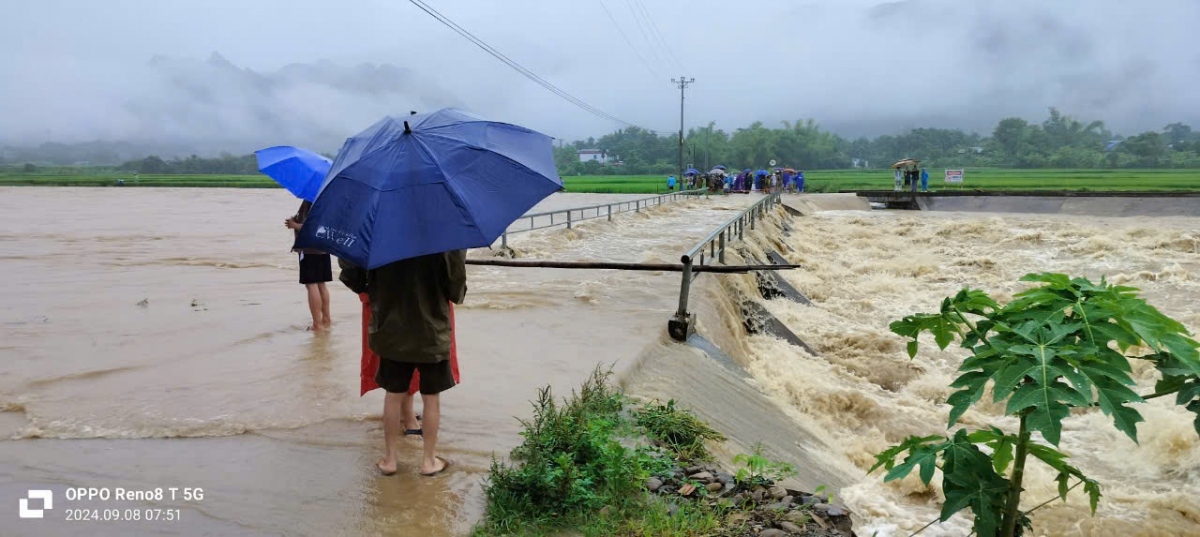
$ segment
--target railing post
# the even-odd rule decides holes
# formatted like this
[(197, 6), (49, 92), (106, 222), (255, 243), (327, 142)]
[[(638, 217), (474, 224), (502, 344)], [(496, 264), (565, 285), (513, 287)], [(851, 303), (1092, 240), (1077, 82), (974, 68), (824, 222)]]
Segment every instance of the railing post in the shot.
[(567, 213), (567, 228), (570, 229), (572, 228), (572, 214), (570, 210), (567, 210), (566, 215)]
[(501, 237), (502, 241), (502, 249), (506, 249), (507, 247), (507, 231), (505, 231), (502, 235)]
[(670, 320), (668, 328), (672, 338), (681, 342), (686, 341), (692, 329), (692, 317), (687, 311), (688, 302), (690, 290), (690, 285), (692, 281), (692, 262), (689, 256), (682, 256), (683, 268), (681, 282), (681, 288), (678, 308), (674, 317)]
[(749, 215), (750, 225), (750, 229), (752, 232), (755, 228), (755, 210), (751, 210)]
[(728, 230), (722, 230), (722, 231), (719, 237), (719, 262), (723, 264), (725, 263), (725, 256), (726, 234)]
[(612, 220), (612, 206), (611, 204), (607, 206), (607, 218), (610, 223)]
[(639, 212), (640, 214), (640, 201), (635, 201), (635, 212)]

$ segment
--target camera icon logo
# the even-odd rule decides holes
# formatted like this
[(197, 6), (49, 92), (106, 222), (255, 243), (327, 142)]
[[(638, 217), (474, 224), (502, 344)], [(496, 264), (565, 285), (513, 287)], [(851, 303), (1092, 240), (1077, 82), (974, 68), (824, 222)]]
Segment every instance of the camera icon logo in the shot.
[[(44, 517), (44, 510), (49, 510), (53, 508), (53, 494), (51, 490), (29, 490), (26, 498), (19, 499), (19, 517), (23, 519), (39, 519)], [(40, 509), (30, 509), (29, 502), (34, 499), (40, 499), (42, 504)]]

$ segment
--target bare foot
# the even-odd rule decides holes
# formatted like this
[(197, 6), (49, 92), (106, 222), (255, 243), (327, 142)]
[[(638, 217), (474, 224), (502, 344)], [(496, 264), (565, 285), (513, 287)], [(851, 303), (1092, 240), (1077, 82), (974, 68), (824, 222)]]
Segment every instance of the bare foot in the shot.
[(324, 326), (317, 324), (315, 324), (307, 328), (310, 331), (317, 332), (321, 332), (325, 330)]
[(422, 464), (420, 471), (421, 475), (430, 477), (435, 476), (447, 469), (450, 465), (450, 462), (440, 457), (435, 457), (432, 466), (426, 462)]
[(397, 463), (395, 458), (393, 456), (390, 460), (386, 457), (381, 459), (377, 462), (377, 466), (383, 475), (390, 476), (397, 472)]

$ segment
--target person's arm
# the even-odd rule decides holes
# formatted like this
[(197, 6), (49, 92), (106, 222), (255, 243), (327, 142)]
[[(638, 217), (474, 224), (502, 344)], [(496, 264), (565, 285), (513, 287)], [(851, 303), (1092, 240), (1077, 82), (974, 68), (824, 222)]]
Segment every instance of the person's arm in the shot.
[(451, 302), (458, 304), (462, 304), (464, 300), (467, 289), (466, 278), (466, 250), (455, 250), (444, 253), (444, 257), (446, 265), (445, 294)]
[(338, 263), (341, 272), (338, 279), (351, 290), (358, 294), (367, 292), (367, 271), (346, 260), (339, 258)]

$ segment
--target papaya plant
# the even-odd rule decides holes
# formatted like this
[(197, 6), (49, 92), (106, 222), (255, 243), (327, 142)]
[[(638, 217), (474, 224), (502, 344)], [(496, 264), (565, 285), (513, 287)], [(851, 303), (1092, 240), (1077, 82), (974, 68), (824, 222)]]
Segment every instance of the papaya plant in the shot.
[[(971, 352), (958, 369), (960, 375), (950, 386), (957, 389), (945, 402), (950, 406), (948, 428), (952, 428), (970, 407), (980, 401), (990, 385), (994, 403), (1005, 402), (1005, 413), (1019, 420), (1015, 435), (995, 427), (974, 431), (959, 429), (949, 436), (910, 437), (877, 455), (872, 471), (886, 469), (885, 481), (900, 479), (915, 471), (927, 486), (940, 468), (945, 499), (939, 518), (943, 522), (966, 507), (974, 514), (974, 529), (980, 537), (1014, 537), (1031, 527), (1031, 520), (1019, 508), (1027, 459), (1031, 456), (1056, 470), (1059, 496), (1065, 501), (1069, 490), (1082, 484), (1094, 515), (1101, 493), (1100, 485), (1067, 462), (1067, 455), (1057, 450), (1062, 435), (1062, 421), (1072, 410), (1097, 407), (1112, 420), (1115, 427), (1137, 442), (1137, 424), (1144, 419), (1131, 404), (1169, 395), (1196, 415), (1194, 426), (1200, 435), (1200, 346), (1183, 326), (1137, 296), (1137, 289), (1058, 274), (1028, 274), (1021, 280), (1041, 284), (1017, 295), (1003, 306), (982, 291), (967, 289), (943, 300), (939, 312), (910, 315), (890, 324), (891, 331), (909, 339), (906, 350), (912, 359), (919, 350), (918, 336), (928, 331), (941, 350), (956, 341)], [(1131, 359), (1151, 361), (1162, 375), (1152, 394), (1139, 395), (1132, 377)]]

